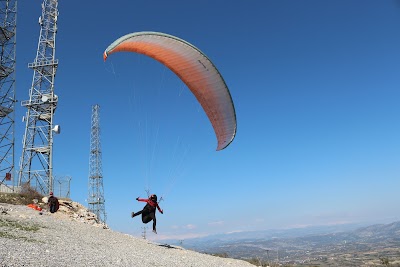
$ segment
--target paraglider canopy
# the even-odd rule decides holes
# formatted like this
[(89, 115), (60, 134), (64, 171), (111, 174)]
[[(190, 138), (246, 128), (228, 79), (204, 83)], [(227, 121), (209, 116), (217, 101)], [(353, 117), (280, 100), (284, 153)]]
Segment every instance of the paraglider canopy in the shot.
[(105, 61), (109, 55), (116, 52), (134, 52), (146, 55), (160, 62), (166, 66), (178, 76), (187, 86), (195, 96), (207, 115), (214, 129), (218, 142), (217, 150), (221, 150), (227, 147), (233, 140), (236, 134), (237, 127), (235, 110), (231, 96), (227, 86), (223, 78), (217, 69), (208, 57), (196, 47), (189, 43), (181, 39), (171, 35), (157, 32), (138, 32), (125, 35), (113, 42), (105, 51), (103, 56)]

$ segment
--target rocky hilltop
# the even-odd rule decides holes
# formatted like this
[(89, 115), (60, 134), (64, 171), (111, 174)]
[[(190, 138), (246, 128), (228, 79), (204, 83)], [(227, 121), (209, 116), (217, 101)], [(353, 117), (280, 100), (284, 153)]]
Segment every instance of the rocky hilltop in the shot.
[(219, 267), (227, 266), (232, 267), (247, 267), (255, 266), (245, 261), (217, 257), (188, 250), (178, 247), (159, 244), (110, 230), (107, 226), (98, 222), (95, 215), (87, 211), (85, 207), (78, 203), (70, 201), (60, 201), (60, 208), (58, 212), (51, 214), (44, 209), (40, 211), (23, 205), (0, 203), (0, 267), (23, 266), (38, 266), (42, 267), (51, 266), (129, 266), (152, 267), (157, 266), (208, 267), (212, 266)]

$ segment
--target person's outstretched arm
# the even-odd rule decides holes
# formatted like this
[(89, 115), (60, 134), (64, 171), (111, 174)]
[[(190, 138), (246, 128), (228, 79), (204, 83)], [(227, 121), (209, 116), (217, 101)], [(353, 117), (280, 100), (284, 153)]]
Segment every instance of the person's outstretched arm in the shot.
[(143, 199), (138, 197), (138, 198), (135, 199), (138, 201), (142, 202), (146, 202), (149, 200), (147, 199)]

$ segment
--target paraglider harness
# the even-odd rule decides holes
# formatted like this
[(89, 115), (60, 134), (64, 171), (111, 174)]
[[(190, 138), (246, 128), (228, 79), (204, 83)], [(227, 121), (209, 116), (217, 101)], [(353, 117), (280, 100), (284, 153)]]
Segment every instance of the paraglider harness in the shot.
[[(156, 207), (161, 213), (159, 205), (158, 207), (157, 197), (154, 198), (156, 199), (152, 199), (150, 196), (147, 201), (144, 199), (137, 198), (138, 201), (146, 201), (147, 203), (143, 209), (142, 216), (142, 222), (146, 224), (152, 220), (154, 219), (155, 211), (156, 213)], [(160, 202), (162, 199), (161, 197)]]

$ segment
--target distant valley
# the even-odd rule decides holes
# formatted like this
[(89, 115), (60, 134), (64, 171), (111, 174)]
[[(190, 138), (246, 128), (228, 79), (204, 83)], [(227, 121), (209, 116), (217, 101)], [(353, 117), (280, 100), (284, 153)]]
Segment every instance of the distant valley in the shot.
[(274, 230), (217, 235), (201, 238), (184, 240), (181, 246), (197, 251), (214, 254), (226, 254), (230, 257), (237, 258), (257, 258), (274, 263), (299, 265), (342, 266), (373, 266), (389, 264), (393, 266), (400, 266), (400, 222), (394, 222), (389, 224), (379, 224), (370, 226), (350, 225), (314, 227), (285, 230)]

